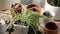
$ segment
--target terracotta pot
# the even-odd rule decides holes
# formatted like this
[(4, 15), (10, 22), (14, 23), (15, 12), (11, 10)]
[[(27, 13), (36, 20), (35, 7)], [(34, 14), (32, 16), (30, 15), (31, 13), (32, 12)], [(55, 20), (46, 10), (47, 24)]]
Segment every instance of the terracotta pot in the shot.
[(18, 3), (16, 3), (11, 6), (11, 10), (10, 11), (12, 16), (14, 17), (15, 15), (15, 13), (21, 13), (22, 9), (22, 5)]
[(22, 5), (18, 3), (16, 3), (11, 6), (14, 10), (16, 13), (21, 13), (22, 9)]
[(41, 12), (41, 8), (40, 5), (36, 4), (29, 4), (28, 6), (27, 4), (27, 9), (30, 8), (36, 7), (34, 8), (36, 9), (32, 9), (35, 11), (39, 13)]
[(58, 26), (55, 22), (49, 22), (45, 24), (45, 29), (44, 27), (45, 33), (46, 34), (58, 34), (59, 29), (58, 31), (59, 27)]

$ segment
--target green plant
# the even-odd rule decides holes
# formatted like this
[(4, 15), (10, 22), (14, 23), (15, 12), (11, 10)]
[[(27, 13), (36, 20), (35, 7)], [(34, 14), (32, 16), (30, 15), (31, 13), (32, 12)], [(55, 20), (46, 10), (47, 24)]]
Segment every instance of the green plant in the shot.
[(51, 5), (60, 7), (60, 0), (47, 0), (47, 2)]
[(21, 20), (23, 25), (25, 24), (30, 25), (31, 25), (33, 29), (35, 34), (37, 34), (38, 30), (38, 25), (40, 25), (41, 26), (38, 21), (40, 17), (41, 19), (43, 16), (34, 11), (29, 9), (26, 9), (22, 11), (22, 14), (17, 13), (15, 16), (17, 16), (16, 20)]

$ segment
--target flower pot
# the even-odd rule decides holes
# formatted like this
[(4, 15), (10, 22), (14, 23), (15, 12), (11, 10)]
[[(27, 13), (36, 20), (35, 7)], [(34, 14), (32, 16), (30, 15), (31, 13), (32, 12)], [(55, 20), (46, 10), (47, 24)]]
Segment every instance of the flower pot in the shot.
[(44, 23), (51, 21), (54, 21), (55, 13), (52, 11), (45, 10), (45, 12), (43, 12), (43, 15), (47, 17), (45, 18), (43, 18)]
[(22, 5), (18, 3), (16, 3), (11, 6), (14, 10), (16, 13), (21, 13), (22, 9)]
[(41, 8), (39, 4), (29, 4), (28, 6), (27, 4), (27, 9), (35, 7), (36, 8), (32, 10), (35, 11), (39, 13), (41, 12)]
[(46, 23), (44, 28), (45, 32), (45, 34), (58, 34), (59, 29), (58, 31), (59, 27), (58, 26), (55, 22), (49, 22), (47, 23)]
[(27, 34), (28, 32), (28, 30), (29, 26), (26, 26), (14, 24), (14, 30), (16, 34)]
[(38, 4), (41, 5), (42, 8), (46, 8), (45, 7), (46, 0), (32, 0), (33, 5), (34, 4)]
[(6, 10), (10, 8), (10, 0), (0, 0), (0, 10), (4, 10), (2, 11)]
[(15, 13), (21, 13), (22, 9), (22, 5), (18, 3), (16, 3), (11, 6), (11, 10), (10, 10), (12, 15), (13, 17)]
[(60, 14), (59, 16), (60, 12), (60, 7), (53, 6), (51, 5), (47, 2), (46, 1), (45, 10), (54, 11), (55, 12), (55, 16), (54, 19), (56, 20), (60, 20)]

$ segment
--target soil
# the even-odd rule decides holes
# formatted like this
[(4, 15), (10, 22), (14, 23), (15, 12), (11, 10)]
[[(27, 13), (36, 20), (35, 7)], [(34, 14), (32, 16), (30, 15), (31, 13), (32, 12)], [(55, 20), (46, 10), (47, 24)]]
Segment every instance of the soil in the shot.
[(56, 24), (52, 22), (50, 22), (45, 25), (47, 29), (54, 30), (56, 30), (58, 28)]
[[(31, 25), (29, 27), (28, 34), (34, 34), (34, 31)], [(43, 32), (38, 31), (37, 34), (41, 34)]]

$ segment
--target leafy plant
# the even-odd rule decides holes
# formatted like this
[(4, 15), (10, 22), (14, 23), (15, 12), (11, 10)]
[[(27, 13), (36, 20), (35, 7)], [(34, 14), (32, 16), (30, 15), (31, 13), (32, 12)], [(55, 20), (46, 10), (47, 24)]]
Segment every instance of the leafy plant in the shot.
[(60, 0), (47, 0), (47, 2), (51, 5), (60, 7)]
[(41, 19), (43, 16), (32, 10), (28, 9), (26, 9), (25, 14), (23, 9), (23, 14), (18, 14), (18, 13), (14, 16), (17, 16), (16, 20), (19, 21), (17, 20), (21, 20), (23, 25), (25, 24), (30, 25), (31, 25), (33, 29), (35, 34), (37, 34), (38, 30), (38, 25), (40, 25), (38, 21), (40, 17)]

